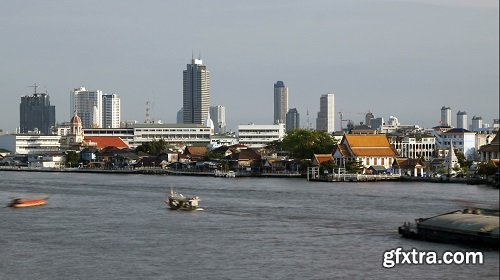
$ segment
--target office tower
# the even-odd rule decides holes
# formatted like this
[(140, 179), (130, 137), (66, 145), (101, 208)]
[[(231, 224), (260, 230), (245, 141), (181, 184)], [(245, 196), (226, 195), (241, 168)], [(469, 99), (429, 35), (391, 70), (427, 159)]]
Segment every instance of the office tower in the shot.
[(224, 134), (226, 131), (225, 107), (220, 105), (215, 105), (217, 106), (211, 106), (210, 109), (210, 115), (214, 124), (215, 131), (213, 131), (217, 134)]
[(193, 57), (191, 64), (187, 64), (187, 69), (183, 71), (183, 123), (203, 124), (208, 117), (210, 104), (210, 73), (200, 59), (194, 59)]
[(478, 116), (473, 116), (472, 121), (472, 131), (476, 131), (482, 128), (483, 128), (483, 121), (482, 117)]
[(98, 128), (102, 127), (102, 91), (98, 90), (88, 90), (84, 87), (74, 89), (71, 93), (71, 115), (76, 113), (81, 119), (83, 128)]
[(20, 132), (23, 133), (33, 132), (37, 131), (42, 134), (52, 134), (52, 129), (55, 125), (55, 106), (51, 106), (49, 96), (45, 93), (40, 94), (36, 92), (36, 85), (34, 95), (28, 96), (28, 95), (21, 97), (20, 110)]
[(176, 123), (178, 124), (182, 124), (183, 122), (183, 108), (180, 108), (177, 112), (176, 119)]
[(372, 127), (372, 121), (374, 118), (374, 117), (373, 113), (369, 112), (365, 115), (365, 123), (368, 127)]
[(120, 99), (118, 95), (114, 94), (103, 94), (102, 99), (102, 128), (120, 128), (120, 121), (121, 123), (120, 114)]
[(287, 112), (286, 117), (286, 131), (291, 131), (300, 128), (300, 116), (297, 109), (296, 108), (292, 108)]
[(286, 114), (288, 110), (288, 88), (286, 88), (283, 82), (284, 81), (277, 81), (274, 85), (274, 124), (283, 123), (285, 123), (286, 119)]
[(452, 108), (443, 106), (441, 109), (441, 126), (451, 126), (451, 109)]
[(457, 128), (469, 129), (468, 128), (467, 113), (464, 111), (458, 111), (457, 116)]
[(316, 129), (321, 131), (325, 131), (329, 133), (334, 132), (334, 94), (332, 93), (321, 95), (320, 100), (320, 110), (318, 113), (316, 121)]

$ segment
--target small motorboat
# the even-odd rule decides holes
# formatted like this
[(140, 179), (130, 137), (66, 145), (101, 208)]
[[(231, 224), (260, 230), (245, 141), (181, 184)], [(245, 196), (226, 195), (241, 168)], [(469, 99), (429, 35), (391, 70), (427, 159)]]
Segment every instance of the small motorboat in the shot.
[(168, 195), (168, 199), (164, 202), (167, 203), (172, 210), (203, 210), (203, 209), (199, 207), (199, 203), (200, 199), (198, 196), (185, 196), (180, 193), (176, 192), (175, 192), (171, 189), (170, 193)]
[(46, 204), (47, 200), (45, 199), (29, 199), (15, 198), (10, 202), (8, 206), (10, 207), (17, 208), (23, 208), (28, 207), (41, 206), (45, 204)]

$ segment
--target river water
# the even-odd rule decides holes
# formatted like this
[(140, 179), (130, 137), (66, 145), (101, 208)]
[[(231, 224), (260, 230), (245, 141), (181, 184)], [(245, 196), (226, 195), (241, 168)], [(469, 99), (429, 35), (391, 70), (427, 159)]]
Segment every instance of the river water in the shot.
[[(221, 178), (173, 176), (0, 172), (0, 203), (6, 205), (12, 197), (46, 195), (50, 197), (46, 206), (22, 209), (0, 208), (0, 279), (279, 279), (447, 279), (499, 279), (499, 251), (403, 239), (397, 233), (397, 226), (418, 217), (426, 217), (474, 205), (487, 206), (498, 205), (499, 191), (490, 187), (452, 184), (381, 182), (373, 183), (314, 183), (301, 179)], [(398, 247), (408, 250), (463, 251), (483, 251), (485, 265), (398, 265), (391, 269), (382, 268), (383, 252)], [(169, 210), (163, 201), (171, 187), (186, 195), (193, 194), (202, 197), (201, 206), (206, 210), (191, 212)]]

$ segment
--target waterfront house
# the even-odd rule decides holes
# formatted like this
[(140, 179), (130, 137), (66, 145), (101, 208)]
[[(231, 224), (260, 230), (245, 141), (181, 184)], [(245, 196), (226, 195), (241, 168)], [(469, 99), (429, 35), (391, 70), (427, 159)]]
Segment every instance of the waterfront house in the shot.
[(333, 161), (334, 159), (332, 155), (333, 154), (314, 154), (314, 157), (312, 161), (312, 165), (315, 166), (319, 166), (324, 162)]
[(108, 147), (114, 147), (120, 149), (130, 148), (129, 147), (120, 137), (106, 136), (93, 136), (91, 137), (86, 137), (84, 138), (84, 142), (87, 146), (94, 147), (98, 149), (100, 149)]
[(386, 169), (392, 168), (392, 164), (397, 156), (397, 153), (393, 146), (389, 143), (387, 136), (382, 134), (366, 135), (359, 135), (345, 134), (339, 144), (334, 149), (332, 153), (335, 162), (337, 166), (345, 166), (346, 163), (352, 161), (357, 161), (362, 165), (364, 170), (368, 169), (371, 165), (382, 166)]
[[(397, 173), (408, 176), (423, 177), (425, 169), (425, 165), (422, 159), (416, 158), (396, 158), (393, 163), (392, 166), (395, 173)], [(443, 164), (444, 160), (439, 163), (439, 164)]]
[(205, 155), (207, 154), (208, 150), (206, 146), (186, 146), (183, 153), (185, 159), (189, 161), (196, 161), (203, 160)]
[(232, 164), (231, 168), (236, 168), (240, 170), (244, 170), (249, 172), (251, 171), (260, 170), (261, 166), (261, 155), (251, 148), (246, 148), (248, 149), (243, 149), (235, 152), (224, 158)]

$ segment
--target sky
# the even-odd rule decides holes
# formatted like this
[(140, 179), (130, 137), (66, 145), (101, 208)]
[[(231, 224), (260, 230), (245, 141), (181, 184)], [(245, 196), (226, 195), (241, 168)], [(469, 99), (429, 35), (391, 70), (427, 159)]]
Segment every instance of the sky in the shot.
[(182, 72), (193, 56), (201, 57), (211, 74), (211, 105), (224, 105), (229, 129), (236, 130), (238, 124), (273, 124), (273, 84), (280, 79), (289, 90), (289, 107), (299, 109), (302, 127), (314, 127), (321, 94), (335, 93), (336, 129), (340, 128), (337, 112), (344, 112), (344, 118), (359, 122), (364, 120), (363, 114), (369, 111), (376, 117), (396, 116), (402, 124), (417, 124), (424, 127), (439, 125), (441, 106), (451, 107), (454, 124), (458, 110), (467, 111), (469, 122), (475, 114), (488, 123), (499, 116), (499, 0), (489, 0), (264, 0), (241, 1), (225, 0), (148, 0), (142, 1), (110, 0), (66, 1), (46, 0), (0, 1), (0, 129), (12, 133), (19, 125), (19, 104), (22, 96), (32, 94), (35, 82), (39, 91), (49, 93), (51, 104), (56, 106), (56, 121), (63, 122), (70, 120), (70, 91), (81, 86), (119, 95), (122, 103), (121, 120), (145, 121), (146, 101), (151, 103), (151, 117), (164, 123), (176, 123), (176, 114), (182, 105)]

